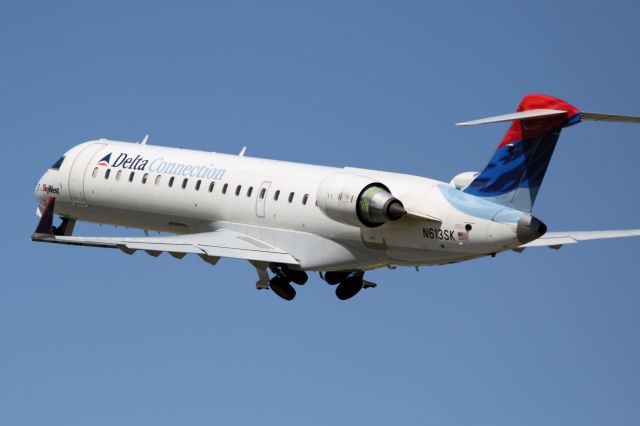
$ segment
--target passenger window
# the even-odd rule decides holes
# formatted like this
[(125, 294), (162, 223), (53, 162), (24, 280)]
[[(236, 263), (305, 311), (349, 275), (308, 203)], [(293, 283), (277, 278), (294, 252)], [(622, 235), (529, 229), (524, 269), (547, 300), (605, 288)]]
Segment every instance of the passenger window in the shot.
[(142, 178), (142, 183), (145, 184), (146, 184), (148, 177), (148, 173), (145, 173)]
[(260, 199), (264, 199), (266, 192), (266, 188), (262, 188), (260, 192)]
[(92, 175), (93, 178), (95, 178), (97, 174), (98, 170), (98, 169), (96, 166), (93, 170)]
[(292, 203), (294, 196), (294, 192), (292, 192), (289, 194), (288, 201), (290, 203)]
[(169, 180), (168, 185), (170, 187), (174, 186), (173, 185), (174, 179), (173, 175)]
[(241, 191), (241, 185), (238, 185), (236, 189), (235, 194), (236, 196), (240, 196), (239, 195)]
[(280, 191), (281, 190), (276, 190), (274, 196), (274, 200), (277, 201), (279, 197)]
[(209, 189), (208, 189), (210, 193), (213, 191), (215, 184), (215, 182), (211, 182), (209, 186)]
[(308, 199), (309, 195), (308, 194), (304, 194), (302, 201), (302, 204), (305, 205), (307, 204)]
[(107, 168), (105, 172), (104, 177), (106, 179), (108, 179), (110, 175), (110, 170), (112, 169), (108, 168)]
[(224, 193), (225, 195), (228, 187), (228, 185), (226, 182), (223, 186), (222, 191), (223, 195)]
[(196, 191), (199, 191), (201, 184), (201, 180), (198, 180), (196, 183), (195, 187)]
[(247, 197), (251, 197), (252, 192), (253, 188), (254, 187), (249, 187), (249, 188), (247, 192)]
[(129, 178), (129, 182), (133, 182), (134, 177), (135, 173), (136, 172), (131, 172)]
[(187, 184), (188, 182), (188, 178), (185, 178), (183, 181), (182, 185), (182, 189), (186, 189)]
[(155, 180), (155, 184), (158, 185), (160, 184), (161, 179), (161, 175), (157, 175)]
[(65, 158), (64, 156), (63, 156), (54, 163), (50, 168), (54, 170), (59, 170)]
[(120, 180), (122, 174), (122, 170), (119, 170), (116, 175), (116, 180)]

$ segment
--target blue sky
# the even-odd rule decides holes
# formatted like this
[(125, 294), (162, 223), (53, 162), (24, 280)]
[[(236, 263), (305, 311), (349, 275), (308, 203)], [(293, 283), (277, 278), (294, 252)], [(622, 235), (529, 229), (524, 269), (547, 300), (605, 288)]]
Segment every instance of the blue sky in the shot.
[[(639, 240), (602, 241), (554, 250), (533, 249), (446, 267), (373, 271), (366, 276), (381, 285), (341, 304), (331, 288), (313, 276), (292, 304), (254, 288), (255, 272), (247, 262), (226, 260), (213, 267), (196, 258), (128, 256), (116, 251), (35, 244), (27, 240), (36, 223), (33, 186), (45, 169), (73, 144), (100, 137), (135, 141), (150, 133), (150, 143), (232, 153), (248, 145), (247, 155), (339, 166), (347, 165), (409, 173), (447, 180), (462, 171), (482, 169), (507, 128), (505, 124), (456, 130), (454, 122), (514, 111), (523, 94), (539, 92), (556, 95), (587, 111), (640, 115), (638, 2), (470, 2), (116, 2), (4, 2), (0, 16), (0, 135), (4, 152), (1, 169), (3, 235), (0, 295), (0, 425), (342, 424), (547, 425), (637, 425), (640, 421), (640, 290), (638, 276)], [(640, 228), (640, 204), (636, 187), (640, 126), (588, 123), (564, 131), (533, 211), (555, 231)], [(82, 223), (75, 232), (89, 235), (133, 232)]]

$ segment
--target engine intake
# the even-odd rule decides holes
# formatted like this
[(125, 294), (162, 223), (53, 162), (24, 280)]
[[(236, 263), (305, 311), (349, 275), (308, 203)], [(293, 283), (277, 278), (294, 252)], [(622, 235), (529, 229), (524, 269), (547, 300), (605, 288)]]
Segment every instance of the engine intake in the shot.
[(330, 218), (343, 223), (356, 226), (377, 227), (387, 222), (400, 219), (406, 212), (401, 202), (391, 194), (386, 186), (367, 177), (351, 174), (336, 174), (328, 177), (320, 184), (317, 195), (318, 205), (322, 212)]
[(479, 174), (479, 172), (463, 172), (455, 176), (450, 182), (451, 185), (455, 186), (455, 188), (462, 191), (468, 187), (475, 179)]

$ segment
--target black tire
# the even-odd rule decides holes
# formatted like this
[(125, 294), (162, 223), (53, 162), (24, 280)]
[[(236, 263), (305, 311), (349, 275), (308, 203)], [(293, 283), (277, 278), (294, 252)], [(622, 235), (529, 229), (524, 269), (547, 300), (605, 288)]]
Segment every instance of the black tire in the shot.
[(346, 300), (351, 298), (357, 294), (363, 287), (363, 281), (361, 277), (353, 276), (346, 279), (340, 283), (336, 289), (336, 296), (341, 300)]
[(352, 273), (349, 271), (337, 271), (339, 272), (333, 271), (329, 271), (324, 274), (324, 278), (326, 282), (330, 285), (334, 285), (338, 284), (348, 278), (348, 276)]
[(280, 297), (285, 300), (289, 301), (294, 299), (296, 295), (296, 292), (287, 279), (279, 276), (276, 276), (270, 280), (270, 287), (273, 292)]
[(307, 273), (303, 271), (293, 270), (287, 270), (285, 271), (284, 271), (287, 277), (288, 278), (294, 283), (299, 285), (303, 285), (307, 282), (308, 278), (308, 277)]

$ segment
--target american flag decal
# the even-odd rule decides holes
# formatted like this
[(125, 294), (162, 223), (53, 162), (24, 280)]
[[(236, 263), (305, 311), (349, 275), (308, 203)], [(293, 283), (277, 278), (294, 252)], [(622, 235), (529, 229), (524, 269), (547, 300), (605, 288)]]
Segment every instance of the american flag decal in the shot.
[(469, 241), (469, 234), (466, 228), (467, 224), (455, 224), (455, 229), (458, 230), (457, 235), (458, 240), (461, 241)]

